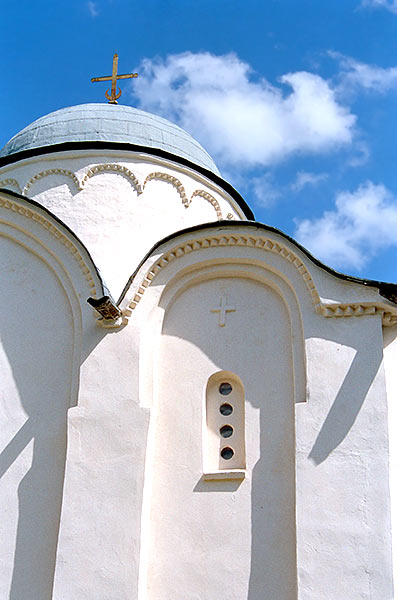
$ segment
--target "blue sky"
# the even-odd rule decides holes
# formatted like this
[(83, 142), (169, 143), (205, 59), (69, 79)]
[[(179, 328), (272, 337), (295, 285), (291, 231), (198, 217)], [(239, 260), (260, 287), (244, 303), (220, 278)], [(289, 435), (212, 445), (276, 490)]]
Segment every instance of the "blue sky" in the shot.
[(258, 220), (279, 228), (296, 238), (319, 258), (340, 271), (364, 277), (397, 282), (397, 223), (397, 0), (172, 0), (147, 0), (138, 3), (131, 0), (71, 0), (67, 3), (23, 0), (17, 3), (3, 3), (0, 24), (0, 62), (3, 81), (0, 117), (0, 146), (24, 126), (44, 114), (74, 104), (104, 101), (105, 84), (90, 84), (90, 77), (110, 74), (113, 52), (119, 52), (119, 72), (139, 71), (138, 80), (122, 82), (122, 103), (134, 105), (174, 120), (196, 137), (214, 158), (223, 174), (240, 192), (253, 209)]

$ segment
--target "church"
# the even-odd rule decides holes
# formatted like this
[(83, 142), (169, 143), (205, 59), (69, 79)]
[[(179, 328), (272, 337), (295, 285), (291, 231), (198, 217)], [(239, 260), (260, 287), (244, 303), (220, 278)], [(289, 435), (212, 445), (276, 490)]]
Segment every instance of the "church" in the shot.
[(112, 94), (110, 103), (74, 105), (43, 116), (15, 135), (0, 152), (1, 310), (0, 347), (1, 396), (0, 499), (1, 504), (0, 599), (15, 600), (392, 600), (392, 562), (393, 488), (390, 477), (392, 431), (391, 407), (397, 384), (397, 285), (343, 275), (324, 265), (284, 232), (258, 222), (242, 197), (221, 175), (212, 158), (190, 134), (165, 119), (116, 102)]

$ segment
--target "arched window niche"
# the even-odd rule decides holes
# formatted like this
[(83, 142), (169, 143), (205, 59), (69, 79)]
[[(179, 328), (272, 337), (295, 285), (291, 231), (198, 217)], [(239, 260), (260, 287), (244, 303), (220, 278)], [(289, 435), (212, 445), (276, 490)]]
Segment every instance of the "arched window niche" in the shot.
[(225, 479), (244, 479), (246, 473), (245, 440), (245, 401), (244, 386), (240, 378), (235, 374), (228, 371), (222, 371), (212, 374), (207, 383), (205, 397), (204, 440), (204, 480)]

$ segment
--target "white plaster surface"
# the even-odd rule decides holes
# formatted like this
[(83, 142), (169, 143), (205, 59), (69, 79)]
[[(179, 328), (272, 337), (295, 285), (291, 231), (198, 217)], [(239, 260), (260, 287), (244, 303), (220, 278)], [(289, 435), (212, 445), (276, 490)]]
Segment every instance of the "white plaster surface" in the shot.
[[(325, 331), (324, 320), (319, 322), (318, 332), (307, 340), (307, 353), (309, 400), (307, 404), (298, 406), (296, 427), (297, 445), (297, 512), (299, 587), (304, 599), (324, 597), (334, 600), (344, 597), (355, 598), (393, 599), (391, 571), (391, 545), (388, 470), (387, 411), (381, 342), (382, 335), (379, 317), (339, 321), (337, 326)], [(317, 577), (320, 569), (323, 576)]]
[(65, 463), (67, 410), (72, 401), (73, 327), (72, 313), (66, 296), (58, 280), (44, 263), (21, 246), (0, 235), (0, 267), (2, 284), (0, 288), (1, 323), (0, 340), (1, 389), (0, 402), (1, 427), (0, 470), (1, 477), (0, 494), (1, 511), (0, 530), (1, 545), (0, 564), (0, 597), (13, 599), (51, 599), (62, 496)]
[[(134, 349), (134, 330), (127, 328), (117, 334), (107, 335), (94, 324), (90, 333), (92, 348), (82, 367), (81, 374), (79, 406), (69, 410), (67, 468), (65, 479), (64, 500), (58, 547), (58, 558), (55, 575), (54, 600), (71, 600), (75, 598), (94, 598), (102, 600), (127, 600), (137, 596), (143, 478), (148, 420), (148, 411), (137, 405), (136, 356)], [(120, 362), (121, 354), (129, 358)]]

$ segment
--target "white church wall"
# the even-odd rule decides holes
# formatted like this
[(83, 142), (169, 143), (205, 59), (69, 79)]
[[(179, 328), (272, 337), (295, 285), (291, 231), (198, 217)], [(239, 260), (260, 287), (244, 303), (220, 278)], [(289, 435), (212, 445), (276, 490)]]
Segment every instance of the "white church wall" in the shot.
[(393, 546), (393, 567), (394, 585), (396, 588), (397, 582), (397, 438), (395, 434), (397, 427), (397, 407), (396, 403), (397, 391), (397, 372), (396, 368), (397, 360), (397, 326), (384, 328), (384, 361), (388, 402), (388, 425), (389, 435), (390, 471), (391, 518)]
[[(293, 421), (295, 393), (298, 401), (304, 400), (304, 360), (301, 344), (299, 351), (301, 364), (292, 369), (295, 354), (302, 339), (299, 311), (295, 296), (288, 284), (271, 270), (264, 272), (264, 265), (258, 266), (260, 250), (244, 248), (210, 248), (206, 251), (182, 256), (156, 277), (131, 319), (148, 324), (141, 336), (151, 335), (150, 341), (145, 343), (148, 362), (157, 354), (154, 330), (161, 325), (161, 316), (166, 305), (174, 306), (170, 299), (158, 300), (163, 285), (171, 281), (175, 305), (188, 296), (172, 320), (179, 333), (163, 336), (166, 350), (160, 350), (160, 356), (168, 356), (173, 363), (162, 366), (163, 375), (153, 372), (153, 387), (148, 389), (159, 399), (153, 404), (152, 417), (156, 423), (153, 445), (157, 445), (151, 463), (146, 465), (146, 478), (153, 479), (146, 498), (153, 506), (143, 526), (144, 537), (149, 538), (146, 557), (141, 564), (141, 598), (168, 598), (178, 572), (178, 586), (191, 586), (189, 594), (194, 597), (193, 584), (186, 581), (185, 577), (197, 582), (200, 573), (209, 573), (205, 594), (224, 594), (231, 598), (261, 598), (270, 577), (263, 577), (268, 565), (274, 587), (268, 592), (279, 597), (296, 597), (296, 576), (294, 531), (295, 516), (294, 499), (282, 494), (272, 478), (268, 479), (263, 471), (272, 460), (269, 455), (260, 460), (261, 445), (266, 445), (260, 437), (272, 423), (277, 430), (275, 414), (266, 420), (267, 405), (261, 406), (265, 424), (259, 425), (261, 399), (269, 382), (255, 375), (267, 368), (283, 379), (275, 387), (280, 391), (284, 384), (290, 387), (288, 393), (281, 394), (282, 403), (276, 392), (272, 410), (281, 410), (284, 401), (290, 403), (289, 409), (282, 411), (285, 426), (290, 418), (292, 441), (292, 452), (286, 452), (288, 435), (284, 435), (282, 456), (289, 466), (280, 467), (281, 471), (290, 474), (287, 485), (294, 485)], [(205, 481), (203, 459), (204, 444), (202, 426), (203, 406), (208, 378), (223, 369), (233, 372), (232, 368), (250, 392), (246, 402), (247, 418), (247, 479), (242, 482), (220, 480)], [(202, 286), (220, 286), (232, 289), (227, 295), (227, 304), (237, 307), (244, 324), (243, 329), (218, 327), (219, 314), (211, 311), (219, 302), (221, 290), (204, 293)], [(282, 543), (288, 555), (275, 558), (280, 549), (273, 543), (273, 552), (259, 554), (259, 538), (277, 535), (268, 522), (288, 521), (288, 510), (292, 523), (282, 531), (294, 539)], [(290, 348), (285, 364), (291, 375), (282, 374), (283, 355), (277, 348), (284, 338), (280, 322), (290, 322), (286, 334), (292, 344), (290, 326), (294, 332), (295, 349)], [(283, 319), (273, 315), (265, 298), (267, 294), (271, 297), (289, 298)], [(268, 496), (264, 510), (255, 504), (255, 519), (251, 520), (252, 483), (254, 479), (256, 492), (263, 488)], [(173, 570), (167, 571), (164, 543), (177, 535), (184, 541), (170, 544), (181, 550), (173, 550)], [(274, 366), (260, 367), (255, 361), (275, 361)], [(260, 323), (251, 304), (259, 301)], [(217, 332), (226, 336), (224, 345), (216, 342)], [(261, 326), (279, 328), (278, 332), (262, 332)], [(160, 302), (159, 314), (152, 311), (153, 302)], [(226, 314), (227, 322), (236, 317), (234, 311)], [(269, 345), (270, 352), (262, 353), (261, 344)], [(181, 515), (179, 524), (170, 515), (175, 513)], [(194, 335), (194, 328), (201, 341), (189, 338), (189, 334)], [(196, 549), (193, 557), (185, 545)], [(241, 372), (245, 367), (250, 371), (243, 377)], [(289, 321), (290, 310), (294, 315), (293, 323)], [(157, 324), (154, 328), (150, 325), (150, 318)], [(167, 507), (167, 518), (163, 514), (163, 507)], [(181, 451), (182, 458), (172, 454)], [(302, 280), (303, 293), (308, 293)], [(212, 356), (218, 354), (219, 364)], [(273, 510), (273, 519), (267, 514)], [(281, 518), (278, 512), (286, 511)]]
[[(356, 593), (365, 597), (370, 593), (376, 598), (392, 598), (391, 587), (388, 474), (387, 421), (385, 383), (382, 362), (381, 308), (388, 310), (391, 303), (381, 297), (375, 290), (337, 280), (333, 291), (328, 272), (321, 277), (321, 271), (294, 247), (294, 252), (310, 271), (301, 269), (279, 246), (276, 253), (253, 239), (252, 229), (246, 231), (244, 244), (238, 244), (238, 233), (223, 229), (211, 237), (211, 230), (202, 230), (200, 238), (189, 238), (187, 234), (165, 245), (143, 266), (125, 299), (124, 306), (130, 320), (146, 322), (150, 315), (157, 323), (151, 335), (161, 321), (148, 307), (160, 301), (161, 290), (168, 280), (178, 281), (180, 297), (188, 293), (199, 264), (202, 279), (206, 279), (214, 265), (225, 270), (229, 262), (234, 263), (230, 273), (235, 279), (240, 268), (247, 273), (261, 264), (292, 286), (300, 307), (308, 356), (308, 400), (296, 407), (297, 544), (299, 571), (299, 597), (306, 600), (321, 596), (332, 600)], [(196, 411), (190, 415), (194, 386), (189, 382), (215, 349), (199, 352), (200, 344), (186, 345), (186, 327), (189, 317), (196, 323), (195, 303), (205, 301), (206, 296), (200, 293), (192, 297), (175, 321), (182, 329), (172, 340), (183, 345), (180, 359), (175, 362), (175, 369), (188, 362), (190, 369), (186, 387), (178, 382), (178, 374), (168, 369), (168, 381), (175, 386), (175, 395), (170, 394), (156, 420), (165, 419), (178, 394), (188, 397), (188, 428), (200, 418)], [(168, 579), (158, 554), (152, 564), (150, 544), (140, 574), (147, 568), (149, 594), (142, 593), (141, 598), (162, 598), (161, 583)], [(173, 461), (168, 459), (172, 443), (162, 448), (147, 467), (147, 475), (160, 461), (162, 474), (156, 481), (170, 481), (171, 490), (167, 502), (171, 504), (181, 491), (173, 488), (171, 472)], [(315, 277), (319, 287), (327, 288), (337, 307), (343, 307), (342, 316), (332, 319), (318, 306), (312, 285)], [(182, 463), (186, 489), (195, 490), (192, 482), (198, 471), (198, 462), (190, 472), (187, 453)], [(183, 435), (184, 429), (173, 433), (176, 445), (191, 442), (196, 430)], [(357, 317), (345, 309), (354, 302), (372, 312)], [(204, 549), (206, 524), (201, 521), (201, 528), (197, 528), (198, 549)], [(173, 520), (154, 525), (160, 540)], [(160, 394), (168, 382), (161, 378), (158, 387), (148, 388), (147, 393)], [(180, 513), (190, 515), (190, 501), (187, 496), (180, 504)], [(184, 420), (183, 409), (178, 408), (178, 414), (170, 425), (171, 429)], [(199, 319), (204, 331), (212, 315), (208, 305), (208, 315)], [(243, 519), (248, 513), (236, 503), (234, 512)], [(250, 554), (251, 548), (240, 541), (239, 552)], [(261, 425), (253, 419), (250, 429), (258, 433)], [(301, 402), (299, 391), (303, 388), (298, 376), (296, 400)], [(280, 236), (266, 232), (266, 236), (275, 242)], [(248, 485), (250, 470), (247, 463), (247, 478), (240, 487)], [(236, 236), (231, 247), (226, 240), (229, 235)], [(223, 367), (211, 363), (212, 373)], [(153, 341), (147, 344), (153, 353), (155, 346)], [(227, 532), (227, 524), (223, 523), (222, 536)], [(208, 373), (202, 375), (203, 382), (211, 373), (209, 366)], [(236, 315), (232, 312), (225, 317), (230, 320)], [(240, 586), (246, 576), (240, 573)], [(163, 425), (161, 432), (167, 432), (168, 426)], [(190, 521), (188, 517), (184, 525), (188, 529)], [(311, 280), (306, 273), (315, 273)], [(324, 574), (319, 582), (318, 572)], [(177, 351), (171, 347), (169, 355)], [(211, 523), (211, 532), (217, 527)]]
[(142, 258), (158, 240), (178, 230), (202, 223), (225, 219), (238, 219), (245, 218), (236, 201), (210, 180), (191, 169), (166, 160), (130, 152), (118, 152), (110, 150), (104, 154), (90, 151), (70, 152), (27, 159), (0, 169), (0, 185), (19, 187), (21, 191), (50, 210), (68, 225), (87, 246), (114, 296), (120, 293), (127, 278)]
[(88, 349), (83, 341), (88, 323), (96, 323), (86, 299), (89, 295), (103, 295), (102, 284), (85, 249), (71, 233), (41, 208), (9, 194), (0, 193), (0, 223), (1, 319), (0, 344), (2, 392), (0, 396), (0, 410), (2, 417), (0, 460), (1, 479), (0, 492), (2, 509), (0, 556), (0, 596), (11, 600), (51, 598), (56, 557), (65, 467), (67, 416), (69, 407), (77, 403), (77, 398), (81, 352)]
[(342, 597), (370, 597), (378, 600), (392, 598), (390, 517), (390, 505), (388, 483), (387, 404), (382, 356), (381, 318), (376, 316), (334, 320), (318, 317), (313, 320), (311, 330), (307, 331), (308, 403), (297, 407), (296, 435), (297, 451), (297, 508), (299, 583), (302, 598), (310, 600), (320, 597), (336, 600)]
[(0, 255), (2, 276), (1, 295), (1, 350), (2, 390), (0, 408), (2, 414), (0, 468), (2, 477), (1, 486), (1, 547), (0, 597), (14, 599), (29, 598), (33, 600), (51, 598), (61, 504), (66, 450), (66, 426), (67, 410), (72, 402), (73, 334), (73, 318), (67, 296), (48, 266), (22, 246), (0, 235)]
[(140, 546), (143, 479), (148, 423), (148, 410), (139, 406), (137, 390), (137, 332), (133, 326), (112, 334), (94, 325), (89, 334), (92, 349), (82, 366), (78, 406), (69, 411), (67, 464), (53, 599), (58, 600), (90, 599), (107, 600), (128, 600), (137, 595)]

